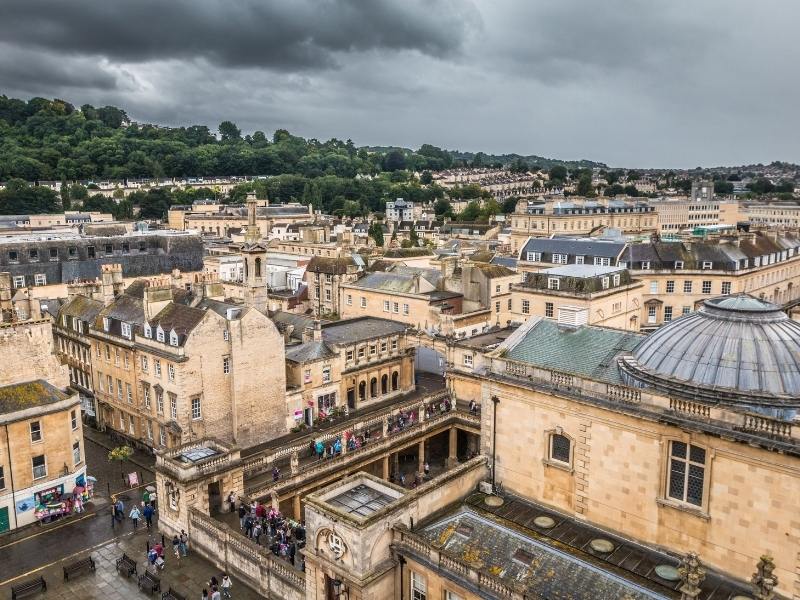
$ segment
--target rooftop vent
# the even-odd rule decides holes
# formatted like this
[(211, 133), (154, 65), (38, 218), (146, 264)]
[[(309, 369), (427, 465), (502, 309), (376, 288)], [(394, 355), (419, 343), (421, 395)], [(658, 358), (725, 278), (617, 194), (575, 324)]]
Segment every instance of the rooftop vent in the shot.
[(582, 307), (564, 306), (558, 308), (558, 317), (557, 321), (560, 328), (575, 329), (588, 323), (588, 309)]

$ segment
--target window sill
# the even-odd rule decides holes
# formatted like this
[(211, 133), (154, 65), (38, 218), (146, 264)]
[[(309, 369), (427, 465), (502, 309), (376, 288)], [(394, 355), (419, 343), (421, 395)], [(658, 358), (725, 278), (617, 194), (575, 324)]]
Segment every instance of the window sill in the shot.
[(571, 474), (574, 473), (573, 467), (569, 464), (556, 461), (547, 458), (543, 458), (542, 462), (546, 467), (550, 467), (565, 471)]
[(711, 518), (709, 514), (701, 508), (693, 505), (685, 504), (665, 498), (657, 498), (656, 501), (659, 506), (670, 508), (687, 513), (707, 521)]

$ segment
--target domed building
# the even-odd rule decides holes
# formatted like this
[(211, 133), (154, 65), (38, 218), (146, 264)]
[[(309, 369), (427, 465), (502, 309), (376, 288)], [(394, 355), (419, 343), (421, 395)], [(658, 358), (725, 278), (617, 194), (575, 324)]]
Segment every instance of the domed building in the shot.
[(719, 404), (733, 405), (779, 418), (792, 419), (800, 406), (800, 323), (793, 321), (776, 305), (742, 294), (706, 300), (699, 310), (667, 324), (643, 340), (627, 355), (622, 357), (620, 364), (625, 382), (636, 387), (651, 387), (669, 395)]

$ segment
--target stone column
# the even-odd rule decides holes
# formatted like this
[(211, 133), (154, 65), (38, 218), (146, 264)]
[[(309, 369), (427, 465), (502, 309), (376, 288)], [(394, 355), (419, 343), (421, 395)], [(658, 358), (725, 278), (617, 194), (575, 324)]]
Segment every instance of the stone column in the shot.
[(302, 521), (301, 502), (301, 498), (299, 492), (293, 496), (293, 505), (294, 521)]
[(299, 470), (299, 456), (298, 452), (293, 452), (290, 457), (290, 473), (295, 476)]
[(418, 472), (421, 478), (424, 474), (425, 452), (425, 440), (423, 440), (418, 443)]
[(448, 456), (445, 465), (448, 469), (458, 465), (457, 452), (457, 436), (458, 430), (454, 427), (449, 429)]
[(389, 466), (389, 455), (383, 457), (382, 462), (382, 475), (383, 479), (388, 481), (390, 473)]
[(392, 463), (392, 468), (393, 474), (399, 476), (400, 472), (399, 463), (399, 452), (391, 453)]

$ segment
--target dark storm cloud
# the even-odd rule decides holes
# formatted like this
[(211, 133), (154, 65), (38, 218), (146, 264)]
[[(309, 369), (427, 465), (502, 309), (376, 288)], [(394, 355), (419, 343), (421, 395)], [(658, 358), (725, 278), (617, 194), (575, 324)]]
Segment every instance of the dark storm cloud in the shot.
[(285, 129), (306, 137), (352, 139), (358, 144), (418, 146), (426, 142), (451, 149), (594, 159), (621, 166), (688, 167), (800, 159), (796, 131), (800, 130), (800, 81), (795, 75), (800, 56), (796, 25), (800, 20), (800, 2), (762, 0), (757, 6), (746, 0), (607, 0), (601, 3), (583, 0), (51, 0), (0, 0), (0, 93), (23, 98), (38, 95), (63, 98), (77, 104), (118, 104), (138, 121), (177, 125), (196, 123), (212, 126), (230, 118), (245, 131)]
[(466, 31), (474, 22), (475, 14), (467, 3), (456, 0), (317, 0), (294, 0), (281, 2), (218, 0), (85, 0), (77, 3), (60, 0), (3, 0), (0, 15), (3, 40), (20, 46), (80, 55), (100, 56), (127, 64), (175, 58), (187, 60), (203, 58), (214, 64), (229, 67), (264, 67), (280, 70), (289, 70), (332, 67), (336, 64), (337, 54), (378, 50), (402, 51), (411, 50), (434, 56), (451, 56), (462, 47)]

